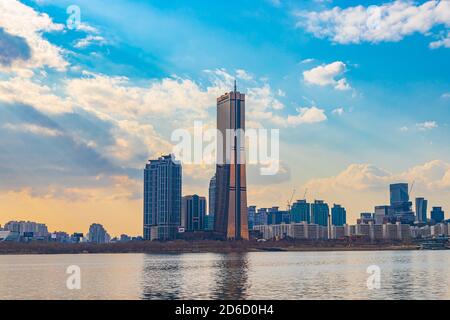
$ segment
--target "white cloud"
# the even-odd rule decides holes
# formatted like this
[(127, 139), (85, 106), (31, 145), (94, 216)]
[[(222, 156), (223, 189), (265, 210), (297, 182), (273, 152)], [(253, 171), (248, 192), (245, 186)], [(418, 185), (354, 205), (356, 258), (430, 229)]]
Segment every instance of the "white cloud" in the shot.
[(81, 31), (92, 34), (98, 34), (99, 32), (100, 31), (96, 28), (86, 23), (83, 23), (83, 22), (76, 25), (76, 29), (77, 31)]
[(279, 116), (275, 116), (272, 118), (272, 122), (282, 127), (294, 127), (303, 124), (313, 124), (322, 122), (327, 120), (327, 116), (325, 115), (325, 111), (314, 106), (310, 107), (297, 108), (297, 115), (289, 115), (285, 118)]
[(237, 70), (236, 71), (236, 77), (245, 81), (249, 81), (253, 79), (253, 77), (248, 73), (245, 70), (239, 69)]
[(44, 13), (40, 13), (16, 0), (2, 0), (0, 3), (0, 27), (10, 34), (24, 38), (31, 50), (31, 55), (30, 59), (24, 60), (17, 60), (10, 66), (1, 68), (2, 71), (11, 71), (20, 72), (24, 69), (35, 68), (46, 66), (61, 71), (65, 70), (68, 64), (63, 57), (63, 50), (47, 41), (42, 37), (42, 33), (48, 32), (61, 31), (64, 29), (64, 25), (54, 23), (50, 17)]
[(406, 132), (410, 129), (406, 126), (404, 126), (400, 128), (400, 131), (402, 132)]
[(417, 128), (422, 131), (431, 130), (439, 127), (436, 121), (424, 121), (426, 122), (418, 123), (416, 124)]
[(352, 89), (345, 78), (337, 79), (335, 78), (341, 77), (346, 71), (346, 64), (340, 61), (336, 61), (326, 65), (322, 65), (309, 70), (303, 72), (303, 77), (305, 82), (309, 84), (317, 85), (322, 86), (332, 85), (336, 90), (347, 90)]
[(413, 167), (403, 172), (397, 173), (392, 173), (386, 170), (370, 164), (351, 164), (346, 169), (335, 176), (327, 178), (321, 178), (308, 181), (306, 185), (310, 190), (314, 190), (321, 194), (325, 194), (340, 190), (356, 191), (373, 190), (387, 190), (389, 184), (402, 181), (407, 182), (416, 181), (415, 184), (419, 190), (446, 190), (450, 189), (450, 163), (439, 160), (435, 160)]
[(443, 93), (441, 96), (441, 98), (445, 99), (450, 98), (450, 92), (445, 92), (447, 93)]
[(387, 41), (391, 42), (399, 41), (405, 37), (417, 33), (427, 34), (434, 27), (438, 25), (450, 26), (450, 1), (428, 1), (421, 4), (417, 5), (412, 1), (406, 1), (400, 0), (380, 5), (373, 5), (366, 7), (361, 5), (344, 9), (337, 7), (319, 12), (298, 12), (299, 21), (297, 26), (305, 29), (319, 38), (328, 38), (337, 43), (343, 44), (367, 42), (375, 43)]
[(38, 110), (50, 114), (71, 112), (73, 106), (70, 100), (66, 98), (62, 98), (55, 94), (51, 88), (33, 81), (26, 77), (13, 77), (11, 79), (0, 81), (0, 101), (11, 103), (23, 103), (34, 107)]
[(424, 197), (428, 199), (431, 207), (437, 205), (446, 207), (450, 206), (450, 202), (446, 196), (450, 190), (450, 163), (440, 160), (435, 160), (398, 172), (391, 172), (387, 170), (371, 164), (351, 164), (342, 171), (331, 177), (318, 178), (309, 180), (305, 185), (308, 190), (308, 197), (311, 199), (323, 199), (330, 203), (338, 203), (346, 207), (349, 221), (355, 221), (360, 212), (370, 212), (377, 205), (389, 204), (389, 184), (403, 182), (409, 183), (410, 187), (413, 181), (415, 181), (414, 187), (411, 194), (411, 200), (415, 197)]
[[(205, 73), (209, 79), (209, 85), (201, 86), (193, 80), (180, 78), (176, 76), (150, 81), (137, 85), (125, 77), (109, 76), (84, 71), (82, 77), (65, 80), (60, 87), (50, 87), (41, 84), (35, 77), (31, 78), (15, 77), (0, 82), (0, 102), (21, 103), (29, 105), (46, 114), (65, 113), (77, 113), (81, 110), (91, 113), (110, 124), (109, 132), (114, 142), (105, 144), (89, 136), (85, 136), (82, 131), (74, 131), (70, 133), (72, 139), (78, 143), (93, 147), (117, 165), (124, 166), (141, 167), (142, 157), (170, 152), (173, 146), (169, 141), (170, 132), (181, 127), (188, 129), (192, 126), (195, 120), (202, 120), (206, 126), (213, 123), (216, 98), (224, 93), (232, 90), (232, 82), (235, 77), (222, 68)], [(326, 120), (325, 111), (316, 107), (298, 108), (296, 113), (283, 116), (280, 112), (285, 106), (277, 99), (278, 95), (267, 83), (260, 84), (246, 89), (246, 98), (248, 127), (259, 127), (269, 124), (274, 124), (284, 127), (318, 123)], [(14, 129), (30, 132), (52, 135), (57, 133), (28, 126)]]
[(312, 58), (309, 58), (302, 60), (301, 63), (304, 64), (310, 63), (315, 61), (316, 60)]
[(335, 108), (332, 112), (332, 114), (338, 115), (340, 116), (344, 114), (344, 108), (340, 107), (342, 108)]
[(84, 38), (77, 40), (75, 44), (74, 45), (75, 48), (85, 48), (93, 44), (101, 46), (106, 44), (107, 42), (105, 38), (101, 36), (97, 35), (89, 35)]
[(63, 133), (59, 130), (41, 126), (35, 124), (29, 123), (15, 124), (7, 123), (3, 125), (3, 128), (9, 130), (21, 132), (28, 133), (50, 137), (55, 137), (63, 135)]
[(440, 40), (434, 41), (429, 44), (429, 47), (432, 49), (436, 49), (442, 47), (446, 48), (450, 48), (450, 32), (449, 32), (446, 37), (441, 38)]

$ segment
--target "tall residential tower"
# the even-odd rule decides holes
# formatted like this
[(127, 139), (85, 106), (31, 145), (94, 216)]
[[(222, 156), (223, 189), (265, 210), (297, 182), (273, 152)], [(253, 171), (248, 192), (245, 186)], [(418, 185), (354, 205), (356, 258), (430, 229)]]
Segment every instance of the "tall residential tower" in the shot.
[(144, 229), (143, 231), (145, 240), (170, 240), (175, 239), (181, 222), (182, 169), (181, 164), (171, 155), (167, 155), (161, 157), (156, 160), (150, 160), (146, 165), (144, 172)]

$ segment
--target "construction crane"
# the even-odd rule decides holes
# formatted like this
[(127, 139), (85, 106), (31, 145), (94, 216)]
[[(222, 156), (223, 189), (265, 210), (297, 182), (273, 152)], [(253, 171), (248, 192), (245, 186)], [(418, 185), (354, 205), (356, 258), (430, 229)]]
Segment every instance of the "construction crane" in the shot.
[(288, 211), (290, 214), (291, 210), (291, 207), (292, 201), (294, 197), (296, 190), (297, 189), (293, 189), (293, 191), (291, 197), (288, 201), (287, 203), (288, 205)]
[(410, 189), (408, 193), (408, 197), (410, 197), (412, 191), (415, 184), (416, 179), (415, 181), (414, 179), (411, 185)]
[(304, 197), (303, 195), (303, 200), (306, 200), (306, 196), (308, 191), (308, 188), (305, 188)]

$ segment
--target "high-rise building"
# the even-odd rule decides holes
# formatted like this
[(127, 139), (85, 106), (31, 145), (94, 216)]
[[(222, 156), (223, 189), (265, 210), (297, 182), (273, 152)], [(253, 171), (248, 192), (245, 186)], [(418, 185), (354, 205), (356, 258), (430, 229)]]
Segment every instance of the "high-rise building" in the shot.
[(256, 206), (249, 206), (247, 210), (248, 218), (248, 228), (249, 230), (253, 230), (253, 226), (255, 225), (256, 209)]
[(209, 214), (211, 215), (205, 215), (205, 230), (208, 231), (213, 231), (214, 229), (214, 215)]
[(185, 228), (185, 230), (190, 232), (197, 231), (203, 231), (205, 228), (206, 201), (206, 197), (201, 197), (197, 195), (189, 195), (182, 198), (182, 207), (181, 226)]
[(89, 241), (89, 242), (99, 244), (108, 243), (110, 240), (110, 236), (105, 229), (101, 224), (100, 224), (95, 223), (90, 226), (89, 231), (87, 236)]
[(285, 214), (286, 214), (286, 211), (281, 211), (280, 212), (279, 207), (273, 207), (268, 209), (267, 219), (267, 223), (270, 225), (277, 225), (283, 223), (283, 222), (286, 223), (287, 222), (283, 219)]
[(175, 239), (181, 222), (182, 167), (180, 163), (176, 161), (173, 155), (168, 155), (160, 157), (156, 160), (150, 160), (146, 165), (144, 173), (144, 240), (168, 240)]
[(313, 224), (316, 224), (320, 226), (328, 226), (329, 208), (328, 204), (321, 200), (315, 200), (311, 205), (311, 219)]
[(214, 175), (211, 179), (209, 185), (209, 194), (208, 213), (209, 215), (213, 215), (213, 217), (215, 213), (215, 209), (216, 189), (216, 175)]
[(205, 217), (205, 230), (208, 231), (214, 231), (215, 210), (216, 204), (216, 175), (214, 175), (211, 179), (209, 184), (208, 209), (207, 215)]
[(335, 226), (344, 226), (346, 223), (346, 212), (345, 208), (340, 205), (336, 204), (335, 203), (332, 209), (331, 208), (331, 213), (332, 225)]
[(248, 240), (249, 238), (247, 215), (246, 167), (245, 162), (245, 139), (244, 135), (245, 125), (245, 95), (237, 91), (235, 86), (234, 91), (221, 96), (217, 100), (217, 128), (219, 133), (217, 149), (216, 184), (215, 229), (216, 234), (223, 239)]
[(435, 224), (440, 223), (444, 221), (445, 217), (444, 210), (443, 212), (442, 207), (433, 207), (431, 213), (431, 218)]
[(267, 208), (259, 208), (256, 213), (254, 221), (254, 225), (267, 225), (268, 223), (268, 213)]
[(427, 222), (427, 209), (428, 201), (423, 198), (416, 198), (415, 202), (416, 216), (416, 221), (421, 222)]
[(311, 207), (309, 203), (308, 204), (306, 200), (298, 200), (292, 205), (291, 212), (291, 221), (294, 223), (298, 223), (306, 221), (309, 224), (311, 220), (311, 216), (310, 211)]
[(409, 201), (409, 192), (408, 183), (399, 183), (395, 184), (390, 184), (390, 207), (391, 211), (390, 220), (394, 223), (399, 222), (407, 224), (412, 224), (415, 220), (415, 215), (412, 209), (412, 202)]

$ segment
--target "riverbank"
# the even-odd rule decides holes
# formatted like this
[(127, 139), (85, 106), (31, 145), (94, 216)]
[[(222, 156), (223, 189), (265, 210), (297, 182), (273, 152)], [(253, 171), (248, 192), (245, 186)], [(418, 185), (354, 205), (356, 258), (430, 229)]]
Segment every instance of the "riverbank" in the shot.
[(160, 242), (141, 242), (133, 242), (102, 244), (92, 244), (88, 243), (72, 244), (67, 244), (38, 242), (24, 243), (4, 242), (0, 243), (0, 255), (31, 254), (93, 254), (116, 253), (146, 253), (163, 254), (186, 253), (225, 253), (242, 252), (273, 251), (372, 251), (399, 250), (417, 250), (416, 244), (388, 243), (375, 244), (365, 243), (320, 242), (296, 242), (290, 241), (246, 242), (208, 241), (182, 241)]

